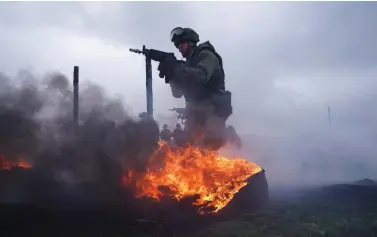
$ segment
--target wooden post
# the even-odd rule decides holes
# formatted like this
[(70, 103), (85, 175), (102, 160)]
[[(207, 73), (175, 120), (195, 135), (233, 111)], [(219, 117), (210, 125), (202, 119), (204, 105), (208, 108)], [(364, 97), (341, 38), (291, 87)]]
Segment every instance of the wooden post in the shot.
[[(151, 58), (147, 55), (145, 56), (146, 70), (146, 94), (147, 108), (147, 112), (149, 116), (153, 117), (153, 92), (152, 71)], [(143, 50), (145, 50), (145, 46), (143, 46)]]
[(78, 127), (79, 117), (79, 95), (79, 68), (78, 66), (74, 66), (73, 77), (73, 116), (75, 126)]

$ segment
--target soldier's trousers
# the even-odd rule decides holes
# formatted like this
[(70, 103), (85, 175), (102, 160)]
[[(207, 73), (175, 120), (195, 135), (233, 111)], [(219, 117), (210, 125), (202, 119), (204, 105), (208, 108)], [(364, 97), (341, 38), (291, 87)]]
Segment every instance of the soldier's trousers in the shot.
[(196, 144), (208, 149), (217, 150), (224, 145), (226, 138), (225, 130), (226, 126), (226, 119), (220, 117), (216, 115), (214, 106), (209, 102), (203, 102), (199, 104), (186, 104), (186, 111), (187, 119), (185, 125), (185, 131), (188, 137), (189, 143)]

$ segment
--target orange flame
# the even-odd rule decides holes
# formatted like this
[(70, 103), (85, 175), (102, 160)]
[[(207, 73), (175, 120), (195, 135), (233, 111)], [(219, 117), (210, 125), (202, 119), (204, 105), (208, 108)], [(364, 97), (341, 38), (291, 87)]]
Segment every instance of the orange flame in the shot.
[[(196, 196), (199, 198), (191, 204), (198, 207), (199, 213), (204, 214), (207, 209), (211, 213), (216, 213), (227, 205), (238, 191), (247, 184), (248, 178), (263, 170), (259, 166), (244, 159), (240, 158), (229, 159), (225, 157), (217, 155), (215, 152), (205, 151), (201, 149), (192, 147), (173, 150), (166, 143), (161, 143), (159, 147), (148, 160), (148, 168), (146, 172), (142, 174), (131, 169), (123, 178), (124, 185), (133, 185), (136, 192), (136, 198), (147, 197), (152, 198), (158, 201), (162, 197), (167, 195), (180, 201), (183, 197)], [(170, 190), (168, 194), (162, 191), (160, 187), (166, 187)]]
[(0, 155), (0, 170), (11, 170), (16, 167), (25, 168), (30, 168), (32, 167), (31, 164), (26, 161), (22, 159), (20, 159), (17, 161), (11, 161), (7, 159), (3, 156)]

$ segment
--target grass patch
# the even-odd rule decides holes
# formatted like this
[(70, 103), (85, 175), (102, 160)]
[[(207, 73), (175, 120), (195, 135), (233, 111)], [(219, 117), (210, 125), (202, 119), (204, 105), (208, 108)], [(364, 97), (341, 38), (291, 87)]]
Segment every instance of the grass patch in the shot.
[[(198, 232), (190, 236), (207, 237), (217, 236), (238, 237), (286, 237), (318, 237), (322, 236), (337, 237), (372, 237), (377, 236), (377, 200), (373, 199), (361, 200), (356, 198), (352, 199), (348, 199), (344, 197), (348, 193), (344, 193), (337, 197), (330, 195), (324, 195), (320, 192), (308, 195), (294, 201), (284, 200), (272, 200), (269, 208), (265, 213), (245, 215), (235, 220), (216, 223), (204, 230)], [(347, 195), (354, 195), (351, 192)]]

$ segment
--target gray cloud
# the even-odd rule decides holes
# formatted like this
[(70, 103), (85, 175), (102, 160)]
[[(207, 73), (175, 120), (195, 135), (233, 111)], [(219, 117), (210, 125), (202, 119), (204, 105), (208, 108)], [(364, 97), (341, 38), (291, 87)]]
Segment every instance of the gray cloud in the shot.
[[(282, 159), (287, 161), (292, 174), (301, 175), (303, 170), (301, 164), (314, 159), (329, 165), (338, 163), (334, 161), (327, 163), (319, 158), (347, 157), (347, 168), (359, 159), (377, 169), (371, 158), (377, 155), (377, 151), (374, 147), (377, 111), (374, 106), (376, 102), (377, 36), (374, 25), (377, 20), (377, 4), (372, 2), (215, 2), (60, 2), (39, 3), (29, 2), (0, 3), (0, 53), (9, 57), (0, 59), (0, 71), (11, 73), (21, 67), (29, 67), (38, 73), (55, 69), (70, 75), (73, 64), (81, 65), (82, 80), (89, 79), (101, 84), (110, 92), (121, 94), (134, 112), (140, 112), (145, 105), (143, 58), (128, 52), (128, 47), (140, 47), (144, 44), (153, 48), (177, 52), (169, 41), (170, 30), (177, 25), (192, 27), (200, 33), (202, 40), (210, 40), (224, 58), (228, 88), (233, 92), (235, 113), (230, 120), (242, 133), (266, 136), (279, 136), (281, 145), (265, 145), (274, 143), (272, 138), (264, 139), (263, 152), (273, 158), (257, 160), (278, 173), (276, 164), (282, 165)], [(156, 111), (159, 117), (171, 121), (167, 117), (172, 116), (166, 109), (183, 103), (171, 98), (169, 90), (155, 71), (154, 91)], [(345, 166), (339, 165), (337, 177), (326, 176), (327, 180), (346, 176)], [(331, 134), (327, 118), (327, 106), (331, 106), (332, 115)], [(363, 173), (354, 170), (354, 177)], [(343, 153), (334, 152), (334, 148), (341, 149)]]

